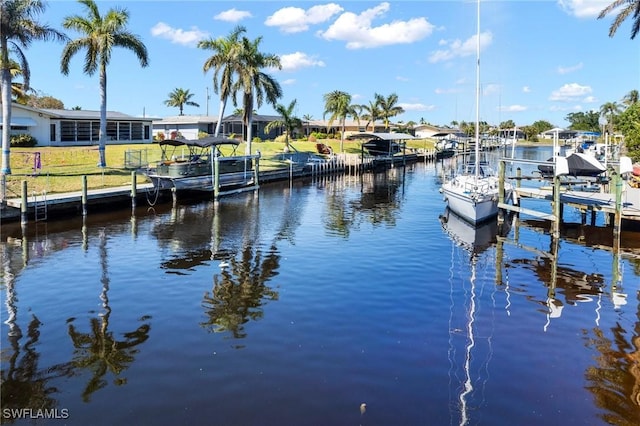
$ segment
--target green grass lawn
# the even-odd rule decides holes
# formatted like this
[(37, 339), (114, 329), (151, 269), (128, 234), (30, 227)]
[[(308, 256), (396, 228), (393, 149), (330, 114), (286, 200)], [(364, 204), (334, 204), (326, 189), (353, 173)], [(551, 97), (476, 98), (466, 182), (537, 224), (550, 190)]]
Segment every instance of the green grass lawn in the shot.
[[(87, 185), (89, 189), (127, 185), (131, 184), (133, 168), (125, 167), (125, 157), (128, 152), (132, 157), (141, 159), (142, 164), (152, 164), (161, 159), (161, 147), (156, 144), (131, 144), (127, 145), (106, 145), (106, 168), (98, 167), (98, 151), (96, 146), (74, 147), (51, 147), (11, 148), (11, 175), (7, 175), (7, 198), (19, 197), (21, 193), (22, 181), (26, 181), (29, 195), (36, 193), (56, 193), (82, 190), (82, 176), (87, 176)], [(252, 152), (260, 151), (262, 155), (260, 162), (261, 171), (288, 166), (272, 158), (277, 154), (283, 152), (284, 143), (268, 141), (252, 143)], [(328, 139), (315, 142), (303, 141), (294, 141), (290, 143), (295, 151), (316, 153), (316, 143), (320, 142), (330, 146), (336, 154), (340, 152), (340, 140)], [(361, 141), (351, 141), (345, 140), (343, 144), (343, 152), (357, 154), (361, 152)], [(407, 148), (433, 149), (434, 142), (428, 139), (407, 142)], [(143, 175), (137, 174), (137, 183), (142, 183), (148, 181)], [(241, 144), (237, 149), (238, 154), (244, 153), (245, 145)], [(33, 168), (39, 155), (40, 168)], [(231, 153), (223, 151), (225, 155)]]

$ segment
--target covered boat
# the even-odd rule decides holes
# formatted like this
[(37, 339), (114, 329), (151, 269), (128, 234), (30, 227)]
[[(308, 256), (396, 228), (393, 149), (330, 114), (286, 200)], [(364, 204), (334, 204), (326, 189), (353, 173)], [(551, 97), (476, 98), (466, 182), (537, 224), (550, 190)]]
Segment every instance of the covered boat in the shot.
[(209, 191), (232, 187), (239, 187), (252, 185), (255, 181), (254, 168), (254, 162), (260, 156), (256, 155), (236, 155), (236, 150), (239, 144), (238, 140), (222, 137), (209, 136), (201, 139), (191, 140), (181, 138), (165, 140), (159, 143), (162, 151), (162, 159), (155, 166), (151, 167), (144, 172), (157, 189), (187, 190), (196, 191)]
[[(578, 176), (587, 177), (595, 177), (606, 171), (606, 169), (603, 164), (594, 157), (590, 155), (582, 153), (574, 152), (566, 158), (569, 172), (568, 175), (576, 177)], [(549, 158), (550, 165), (538, 165), (538, 169), (544, 177), (548, 177), (553, 176), (553, 158)]]

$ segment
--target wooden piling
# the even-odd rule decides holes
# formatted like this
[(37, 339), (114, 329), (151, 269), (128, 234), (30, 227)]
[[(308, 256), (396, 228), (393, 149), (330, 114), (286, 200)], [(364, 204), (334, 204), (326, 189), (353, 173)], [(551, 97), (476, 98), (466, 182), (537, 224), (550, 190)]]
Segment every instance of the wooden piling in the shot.
[(82, 179), (82, 196), (81, 200), (82, 206), (82, 215), (85, 216), (87, 215), (87, 202), (88, 198), (87, 193), (87, 176), (83, 174)]
[(137, 176), (135, 171), (131, 171), (131, 192), (132, 210), (134, 210), (136, 206), (137, 188)]
[(27, 181), (23, 179), (22, 183), (21, 204), (21, 224), (25, 226), (28, 222), (28, 194)]

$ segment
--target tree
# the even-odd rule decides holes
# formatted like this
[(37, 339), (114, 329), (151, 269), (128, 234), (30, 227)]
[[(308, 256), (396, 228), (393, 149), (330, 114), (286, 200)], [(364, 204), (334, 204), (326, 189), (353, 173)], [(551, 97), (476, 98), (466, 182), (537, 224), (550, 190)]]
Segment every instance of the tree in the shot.
[(203, 70), (205, 73), (214, 68), (213, 83), (213, 89), (215, 93), (220, 95), (220, 104), (218, 120), (216, 124), (215, 136), (219, 135), (220, 128), (227, 102), (232, 93), (234, 73), (236, 75), (240, 67), (239, 56), (241, 45), (239, 39), (240, 35), (247, 31), (243, 26), (236, 26), (225, 39), (221, 37), (215, 39), (203, 40), (198, 43), (198, 48), (211, 50), (215, 53), (206, 60), (203, 66)]
[(635, 162), (640, 162), (640, 103), (635, 103), (622, 112), (619, 117), (619, 121), (618, 130), (623, 134), (627, 153), (632, 159)]
[(634, 89), (633, 89), (623, 97), (622, 102), (627, 107), (637, 103), (640, 102), (640, 95), (638, 90)]
[(130, 12), (123, 8), (109, 9), (105, 15), (101, 15), (95, 0), (77, 0), (84, 6), (87, 16), (74, 15), (65, 17), (63, 23), (63, 28), (74, 30), (83, 35), (79, 38), (68, 42), (63, 49), (61, 60), (61, 72), (65, 75), (69, 75), (69, 64), (72, 57), (82, 50), (86, 50), (83, 72), (91, 77), (97, 70), (99, 74), (100, 110), (99, 149), (99, 167), (106, 167), (105, 149), (106, 145), (107, 77), (106, 70), (111, 58), (113, 47), (121, 47), (130, 50), (136, 55), (142, 67), (148, 67), (148, 54), (146, 46), (138, 36), (126, 30)]
[(385, 125), (385, 128), (388, 132), (389, 126), (389, 119), (405, 112), (402, 107), (396, 105), (398, 101), (398, 97), (397, 94), (393, 93), (385, 97), (376, 93), (375, 95), (376, 102), (380, 110), (380, 115)]
[(50, 109), (64, 109), (64, 105), (62, 101), (58, 99), (48, 95), (42, 95), (36, 94), (29, 97), (27, 105), (35, 108)]
[(586, 112), (581, 112), (569, 113), (564, 119), (570, 123), (569, 129), (574, 130), (578, 130), (598, 132), (599, 130), (599, 113), (593, 110)]
[(294, 110), (296, 106), (297, 100), (295, 99), (286, 107), (280, 103), (275, 106), (275, 111), (282, 117), (278, 120), (275, 120), (268, 123), (265, 128), (265, 131), (269, 132), (273, 129), (278, 128), (283, 128), (285, 132), (285, 152), (289, 152), (290, 149), (289, 144), (289, 135), (293, 135), (295, 130), (302, 127), (302, 121), (294, 115)]
[(616, 117), (620, 112), (620, 106), (615, 102), (607, 102), (600, 107), (600, 112), (601, 116), (607, 118), (608, 133), (613, 136), (613, 131), (614, 121)]
[(309, 136), (309, 129), (310, 121), (314, 119), (313, 118), (311, 114), (305, 114), (303, 117), (304, 121), (306, 125), (306, 133), (307, 139)]
[(323, 120), (327, 114), (331, 114), (328, 122), (328, 126), (331, 127), (333, 121), (338, 120), (341, 126), (341, 131), (340, 152), (344, 151), (343, 146), (344, 142), (345, 124), (346, 118), (350, 116), (359, 121), (358, 112), (354, 105), (351, 105), (351, 95), (345, 92), (337, 90), (326, 94), (323, 97), (325, 104), (325, 110), (323, 116)]
[(637, 35), (640, 30), (640, 0), (616, 0), (600, 12), (597, 19), (601, 19), (613, 11), (620, 10), (611, 25), (609, 31), (609, 37), (613, 37), (620, 26), (629, 16), (633, 16), (633, 19), (631, 33), (631, 37), (632, 41)]
[[(46, 7), (44, 2), (39, 0), (1, 0), (0, 5), (0, 86), (3, 123), (11, 123), (11, 94), (12, 78), (11, 71), (12, 65), (8, 55), (13, 54), (22, 72), (23, 84), (22, 88), (25, 92), (29, 92), (30, 74), (29, 65), (24, 52), (35, 40), (47, 41), (51, 40), (66, 41), (66, 36), (57, 30), (37, 22), (38, 15), (44, 13)], [(0, 193), (0, 201), (3, 206), (6, 199), (6, 180), (5, 175), (11, 174), (10, 161), (10, 126), (5, 124), (2, 128), (2, 163), (0, 171), (2, 178)]]
[(165, 105), (172, 107), (178, 107), (180, 112), (179, 114), (180, 116), (184, 115), (183, 110), (184, 105), (199, 107), (199, 104), (190, 100), (193, 96), (195, 95), (188, 90), (189, 89), (185, 90), (181, 88), (175, 88), (168, 96), (170, 97), (164, 101)]
[(263, 68), (282, 68), (279, 57), (274, 54), (264, 53), (259, 50), (262, 36), (252, 41), (243, 36), (240, 47), (237, 73), (239, 77), (232, 89), (233, 103), (237, 106), (237, 92), (242, 91), (243, 121), (247, 129), (247, 140), (246, 155), (251, 154), (252, 134), (252, 123), (254, 103), (260, 108), (266, 99), (268, 103), (275, 106), (276, 102), (282, 95), (282, 90), (280, 84), (268, 74), (262, 71)]
[(380, 109), (379, 104), (375, 101), (369, 101), (369, 105), (361, 105), (361, 108), (364, 113), (361, 116), (362, 119), (367, 120), (365, 126), (365, 130), (368, 126), (370, 122), (372, 125), (372, 132), (375, 132), (375, 122), (381, 118), (382, 113)]

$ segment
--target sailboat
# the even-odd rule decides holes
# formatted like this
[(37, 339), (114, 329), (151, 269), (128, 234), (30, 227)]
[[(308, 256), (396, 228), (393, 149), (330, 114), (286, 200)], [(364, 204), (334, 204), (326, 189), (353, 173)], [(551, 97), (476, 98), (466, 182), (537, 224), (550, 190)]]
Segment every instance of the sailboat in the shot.
[[(476, 106), (475, 129), (475, 154), (471, 163), (467, 163), (453, 178), (444, 182), (440, 190), (444, 195), (444, 199), (451, 210), (472, 224), (481, 223), (498, 215), (499, 179), (493, 169), (485, 162), (480, 161), (479, 105), (480, 87), (480, 0), (477, 0), (477, 31), (476, 48), (477, 52), (476, 71)], [(504, 200), (511, 198), (512, 186), (505, 182), (504, 187)]]

